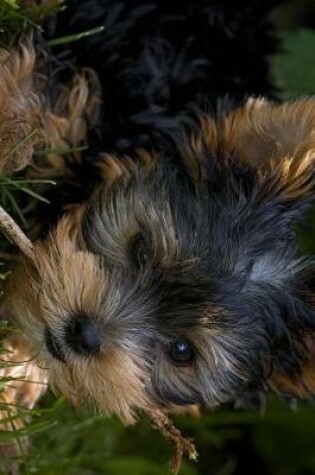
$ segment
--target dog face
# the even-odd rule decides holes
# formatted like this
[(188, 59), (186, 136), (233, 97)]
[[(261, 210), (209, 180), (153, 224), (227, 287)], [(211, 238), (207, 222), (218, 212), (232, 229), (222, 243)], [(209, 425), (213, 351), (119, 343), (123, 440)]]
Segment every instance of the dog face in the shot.
[(139, 150), (138, 160), (102, 156), (100, 170), (103, 180), (87, 202), (69, 210), (46, 239), (35, 243), (36, 266), (25, 261), (16, 272), (8, 289), (6, 306), (10, 315), (36, 343), (38, 361), (48, 370), (50, 382), (77, 406), (88, 402), (104, 413), (115, 413), (126, 422), (133, 422), (136, 408), (165, 407), (195, 403), (212, 406), (234, 399), (252, 385), (262, 387), (274, 372), (293, 379), (302, 374), (302, 366), (307, 363), (304, 340), (314, 327), (311, 288), (312, 270), (310, 260), (298, 256), (292, 226), (310, 200), (313, 187), (315, 106), (313, 101), (277, 106), (260, 101), (249, 101), (245, 107), (215, 122), (209, 118), (202, 118), (199, 129), (187, 139), (179, 139), (173, 156), (152, 155)]

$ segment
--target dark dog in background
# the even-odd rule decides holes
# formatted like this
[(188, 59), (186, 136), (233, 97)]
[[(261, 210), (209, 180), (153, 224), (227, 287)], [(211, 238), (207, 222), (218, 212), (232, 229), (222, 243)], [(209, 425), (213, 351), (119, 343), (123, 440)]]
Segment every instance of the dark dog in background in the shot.
[[(105, 414), (114, 413), (127, 423), (134, 422), (136, 410), (169, 409), (192, 404), (211, 407), (238, 399), (253, 388), (264, 391), (270, 388), (302, 398), (315, 389), (313, 344), (314, 319), (313, 266), (311, 259), (298, 254), (294, 224), (301, 220), (314, 194), (315, 101), (311, 99), (282, 104), (270, 101), (274, 94), (268, 79), (267, 57), (276, 49), (267, 18), (272, 2), (253, 7), (251, 2), (193, 3), (83, 0), (66, 2), (69, 8), (48, 23), (45, 35), (57, 37), (104, 26), (103, 32), (54, 50), (55, 77), (50, 93), (52, 113), (46, 112), (45, 131), (53, 150), (62, 144), (75, 151), (61, 155), (51, 152), (45, 161), (38, 159), (32, 164), (36, 174), (56, 179), (57, 186), (46, 191), (51, 204), (37, 208), (33, 261), (25, 258), (15, 272), (6, 292), (4, 311), (25, 333), (19, 345), (31, 344), (32, 365), (60, 391), (76, 406), (88, 403)], [(87, 142), (89, 149), (81, 151), (74, 148)], [(70, 79), (80, 69), (83, 73)]]

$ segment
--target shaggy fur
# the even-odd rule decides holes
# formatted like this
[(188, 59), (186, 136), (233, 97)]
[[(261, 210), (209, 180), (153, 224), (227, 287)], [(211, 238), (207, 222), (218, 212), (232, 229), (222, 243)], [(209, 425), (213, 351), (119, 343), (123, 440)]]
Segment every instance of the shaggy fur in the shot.
[[(115, 413), (126, 423), (134, 422), (136, 410), (158, 408), (168, 410), (194, 403), (209, 407), (235, 400), (249, 390), (272, 388), (301, 397), (314, 392), (314, 268), (311, 258), (298, 255), (294, 225), (301, 220), (314, 195), (315, 100), (309, 99), (280, 105), (262, 98), (247, 98), (247, 93), (273, 95), (266, 76), (266, 57), (272, 43), (266, 31), (265, 6), (258, 11), (235, 1), (232, 7), (215, 5), (165, 2), (153, 3), (85, 0), (69, 3), (69, 9), (50, 27), (56, 36), (105, 24), (104, 33), (68, 46), (68, 61), (74, 56), (79, 66), (97, 69), (76, 77), (66, 93), (53, 93), (55, 108), (46, 114), (46, 133), (50, 147), (83, 145), (86, 134), (90, 149), (62, 154), (51, 153), (33, 164), (36, 175), (56, 177), (58, 185), (46, 192), (52, 205), (38, 209), (34, 263), (24, 258), (7, 287), (4, 311), (32, 341), (32, 354), (51, 383), (77, 406), (87, 403), (106, 414)], [(55, 59), (58, 80), (67, 81), (70, 74), (64, 51), (59, 51)], [(234, 101), (227, 101), (225, 94), (233, 95)]]
[[(209, 2), (204, 0), (196, 4), (188, 0), (180, 2), (170, 1), (147, 2), (143, 0), (122, 1), (118, 3), (114, 0), (66, 0), (67, 8), (44, 26), (46, 40), (103, 26), (104, 32), (52, 49), (54, 78), (51, 89), (52, 104), (56, 103), (56, 83), (67, 83), (75, 68), (83, 68), (96, 71), (100, 82), (95, 97), (101, 95), (102, 105), (97, 123), (84, 115), (88, 131), (88, 149), (82, 160), (72, 154), (63, 156), (64, 166), (63, 173), (67, 176), (70, 170), (77, 176), (72, 182), (60, 179), (57, 186), (47, 194), (54, 208), (39, 210), (38, 220), (47, 228), (55, 223), (65, 204), (86, 200), (99, 178), (98, 159), (104, 153), (134, 156), (137, 149), (161, 150), (163, 154), (168, 153), (170, 135), (181, 135), (186, 128), (190, 132), (196, 125), (196, 118), (201, 111), (215, 117), (221, 107), (227, 112), (241, 104), (250, 96), (262, 95), (273, 99), (276, 93), (270, 82), (268, 64), (268, 58), (276, 51), (277, 45), (268, 16), (274, 7), (282, 2), (272, 0), (253, 6), (251, 2)], [(50, 165), (50, 176), (55, 174), (55, 164)], [(94, 82), (90, 89), (94, 92)]]
[(40, 85), (34, 71), (35, 55), (34, 51), (30, 44), (21, 46), (19, 51), (10, 51), (0, 50), (0, 135), (1, 139), (0, 146), (0, 174), (9, 174), (22, 168), (30, 161), (35, 144), (39, 144), (43, 116), (42, 103), (38, 94), (35, 90)]
[[(67, 212), (46, 240), (35, 242), (37, 269), (26, 262), (17, 272), (7, 293), (9, 311), (36, 343), (36, 355), (48, 371), (50, 381), (77, 406), (86, 400), (105, 413), (114, 412), (127, 422), (132, 422), (134, 408), (145, 408), (152, 404), (167, 406), (196, 403), (211, 406), (236, 399), (250, 386), (262, 387), (290, 380), (292, 395), (313, 390), (313, 383), (308, 374), (307, 336), (315, 329), (311, 298), (312, 284), (312, 264), (309, 258), (298, 256), (292, 227), (309, 201), (314, 184), (313, 132), (315, 124), (315, 104), (312, 100), (277, 106), (259, 101), (250, 103), (216, 123), (211, 118), (203, 119), (199, 133), (179, 143), (179, 166), (141, 152), (138, 162), (104, 156), (102, 169), (105, 180), (86, 203)], [(179, 340), (189, 341), (194, 352), (193, 360), (183, 364), (172, 360), (169, 353), (170, 345)], [(243, 140), (241, 131), (234, 135), (233, 129), (240, 114), (249, 150), (257, 157), (264, 152), (264, 160), (249, 165), (237, 145)], [(295, 145), (288, 134), (288, 117), (299, 139)], [(275, 124), (278, 136), (270, 143), (270, 128)], [(27, 299), (16, 298), (22, 287)], [(84, 331), (85, 323), (90, 333)]]
[[(0, 176), (11, 174), (24, 168), (31, 160), (35, 147), (42, 146), (45, 141), (44, 125), (44, 109), (41, 77), (37, 74), (35, 66), (35, 52), (30, 40), (11, 50), (0, 50)], [(20, 334), (13, 333), (9, 335), (1, 334), (0, 393), (0, 430), (17, 430), (24, 426), (23, 416), (19, 414), (19, 408), (33, 408), (37, 400), (46, 391), (46, 376), (33, 360), (33, 345), (30, 339)], [(0, 447), (1, 469), (13, 475), (18, 472), (18, 462), (5, 462), (4, 457), (21, 455), (27, 447), (28, 443), (25, 437), (15, 443), (3, 442)]]

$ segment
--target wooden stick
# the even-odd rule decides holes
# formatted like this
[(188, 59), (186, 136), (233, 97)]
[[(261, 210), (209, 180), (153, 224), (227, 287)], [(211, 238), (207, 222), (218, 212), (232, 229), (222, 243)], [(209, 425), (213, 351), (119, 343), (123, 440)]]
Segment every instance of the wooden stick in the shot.
[(22, 230), (7, 212), (0, 206), (0, 225), (4, 230), (8, 236), (13, 242), (20, 250), (23, 254), (33, 261), (35, 261), (35, 257), (33, 244), (27, 237)]
[(147, 410), (146, 412), (152, 421), (154, 427), (160, 431), (164, 437), (170, 441), (175, 447), (175, 454), (172, 460), (172, 471), (174, 475), (177, 475), (180, 469), (182, 461), (182, 458), (184, 454), (188, 455), (189, 459), (196, 461), (198, 456), (193, 440), (189, 438), (185, 438), (182, 434), (180, 430), (176, 428), (172, 421), (160, 410)]

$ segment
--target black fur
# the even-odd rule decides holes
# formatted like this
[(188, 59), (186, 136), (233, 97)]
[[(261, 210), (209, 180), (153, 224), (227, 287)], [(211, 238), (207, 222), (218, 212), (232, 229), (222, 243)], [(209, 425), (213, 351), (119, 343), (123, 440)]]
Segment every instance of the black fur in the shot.
[(66, 82), (76, 68), (91, 67), (96, 71), (101, 81), (103, 102), (101, 116), (97, 126), (90, 129), (88, 139), (89, 148), (80, 166), (66, 157), (67, 165), (76, 174), (76, 183), (65, 182), (61, 179), (55, 188), (49, 191), (47, 198), (53, 205), (48, 213), (45, 205), (38, 207), (38, 220), (43, 223), (44, 235), (55, 224), (62, 213), (63, 207), (69, 203), (85, 201), (98, 180), (97, 165), (100, 153), (111, 152), (121, 156), (126, 153), (133, 155), (138, 147), (162, 150), (165, 157), (170, 155), (164, 151), (170, 147), (170, 139), (185, 127), (194, 127), (196, 116), (200, 110), (214, 115), (229, 111), (240, 104), (249, 96), (275, 97), (277, 91), (270, 81), (269, 57), (278, 50), (278, 42), (273, 33), (269, 17), (275, 6), (280, 4), (283, 0), (269, 0), (258, 4), (249, 0), (232, 2), (228, 0), (211, 2), (204, 0), (199, 2), (166, 0), (147, 2), (143, 0), (118, 1), (112, 0), (67, 0), (65, 10), (44, 25), (44, 39), (49, 40), (104, 26), (104, 32), (64, 45), (52, 47), (50, 53), (52, 59), (50, 97), (54, 103), (56, 83)]
[(59, 37), (104, 26), (104, 31), (62, 47), (54, 47), (53, 52), (72, 63), (78, 67), (90, 67), (97, 71), (100, 78), (103, 92), (103, 116), (98, 129), (91, 131), (89, 142), (91, 152), (106, 151), (117, 153), (131, 153), (137, 147), (157, 146), (156, 137), (191, 123), (192, 113), (199, 109), (212, 110), (220, 97), (229, 97), (237, 104), (249, 95), (275, 96), (275, 88), (270, 84), (268, 61), (270, 55), (274, 54), (277, 48), (277, 42), (272, 33), (268, 15), (279, 1), (271, 0), (259, 3), (251, 1), (184, 1), (164, 0), (151, 2), (135, 0), (124, 1), (106, 0), (67, 0), (67, 9), (53, 20), (46, 29), (49, 37)]

